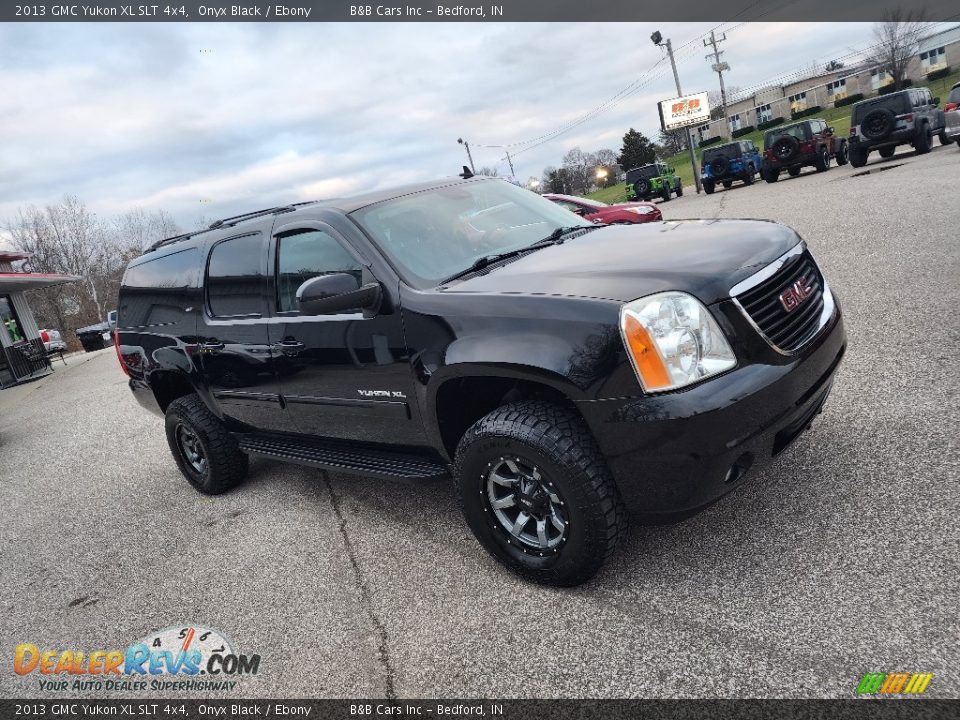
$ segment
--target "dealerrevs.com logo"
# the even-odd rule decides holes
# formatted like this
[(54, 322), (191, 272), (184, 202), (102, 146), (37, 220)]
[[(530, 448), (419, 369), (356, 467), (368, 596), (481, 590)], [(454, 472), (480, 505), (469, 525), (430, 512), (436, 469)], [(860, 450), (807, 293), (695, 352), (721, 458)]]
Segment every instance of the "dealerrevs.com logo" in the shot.
[(856, 695), (868, 695), (891, 696), (896, 695), (917, 696), (923, 694), (933, 678), (932, 673), (919, 673), (897, 672), (893, 673), (871, 672), (864, 675), (856, 690)]
[(123, 649), (103, 649), (85, 650), (40, 648), (37, 644), (23, 643), (16, 646), (14, 654), (14, 672), (19, 676), (39, 678), (39, 689), (44, 691), (113, 690), (120, 691), (157, 690), (162, 691), (191, 690), (204, 691), (233, 690), (238, 683), (237, 677), (254, 675), (259, 671), (261, 656), (257, 654), (243, 654), (235, 652), (232, 645), (219, 631), (196, 625), (184, 624), (169, 627), (151, 634)]

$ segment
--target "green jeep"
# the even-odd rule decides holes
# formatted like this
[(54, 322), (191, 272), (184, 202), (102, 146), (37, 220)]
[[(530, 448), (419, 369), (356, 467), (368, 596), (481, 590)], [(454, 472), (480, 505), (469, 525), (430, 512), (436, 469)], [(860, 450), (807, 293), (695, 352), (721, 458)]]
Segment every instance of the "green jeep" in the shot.
[(679, 197), (683, 195), (683, 188), (680, 178), (674, 174), (674, 168), (658, 160), (657, 162), (628, 170), (626, 176), (626, 184), (627, 198), (631, 200), (648, 200), (653, 197), (659, 196), (665, 201), (669, 201), (673, 192)]

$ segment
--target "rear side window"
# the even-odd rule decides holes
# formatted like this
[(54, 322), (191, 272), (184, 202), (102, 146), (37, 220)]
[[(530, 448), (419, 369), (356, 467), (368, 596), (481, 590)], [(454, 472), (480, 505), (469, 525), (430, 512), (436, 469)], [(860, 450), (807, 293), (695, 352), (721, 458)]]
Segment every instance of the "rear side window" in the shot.
[(331, 234), (318, 230), (308, 230), (281, 235), (278, 239), (277, 281), (278, 301), (278, 309), (282, 312), (297, 311), (296, 292), (305, 281), (317, 276), (336, 273), (347, 273), (355, 276), (359, 284), (362, 284), (361, 265)]
[(262, 235), (258, 233), (229, 239), (217, 243), (211, 251), (207, 269), (206, 287), (208, 308), (212, 315), (218, 317), (257, 316), (262, 314), (264, 248)]
[(118, 312), (118, 327), (147, 327), (174, 324), (180, 321), (189, 302), (188, 294), (195, 284), (199, 263), (199, 253), (195, 247), (129, 266), (123, 277)]

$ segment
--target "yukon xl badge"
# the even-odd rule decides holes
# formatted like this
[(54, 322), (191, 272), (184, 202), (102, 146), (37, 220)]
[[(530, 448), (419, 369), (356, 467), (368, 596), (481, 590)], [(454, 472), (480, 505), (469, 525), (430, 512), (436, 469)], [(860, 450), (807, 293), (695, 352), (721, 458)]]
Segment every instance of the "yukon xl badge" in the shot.
[(779, 299), (782, 305), (787, 312), (791, 312), (801, 305), (812, 293), (813, 289), (810, 287), (806, 278), (801, 278), (779, 295)]
[(375, 397), (398, 398), (405, 399), (406, 395), (402, 391), (380, 390), (359, 389), (358, 392), (362, 397)]

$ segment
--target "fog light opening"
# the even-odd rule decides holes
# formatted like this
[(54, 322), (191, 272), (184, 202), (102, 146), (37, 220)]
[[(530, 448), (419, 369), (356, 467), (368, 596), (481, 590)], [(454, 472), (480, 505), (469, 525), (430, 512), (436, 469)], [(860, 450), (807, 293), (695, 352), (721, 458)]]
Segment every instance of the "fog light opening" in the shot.
[(724, 484), (733, 484), (742, 478), (753, 463), (753, 457), (751, 453), (745, 453), (740, 456), (728, 470), (724, 479)]

